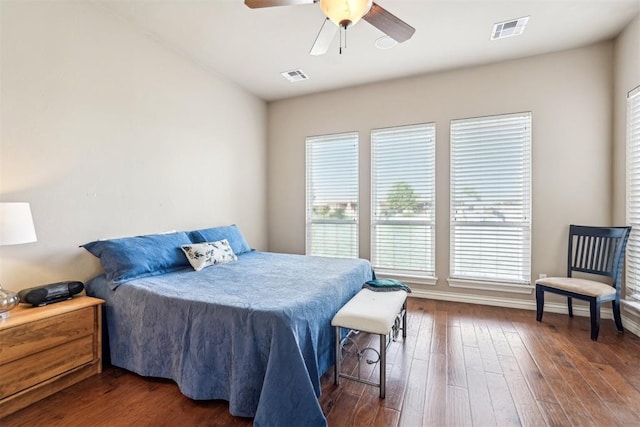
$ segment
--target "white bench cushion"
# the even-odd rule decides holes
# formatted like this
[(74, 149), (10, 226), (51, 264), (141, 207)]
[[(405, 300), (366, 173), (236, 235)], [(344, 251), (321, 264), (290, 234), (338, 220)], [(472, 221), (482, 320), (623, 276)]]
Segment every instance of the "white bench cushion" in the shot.
[(407, 297), (407, 292), (401, 290), (389, 292), (378, 292), (367, 289), (362, 289), (349, 301), (342, 307), (334, 317), (332, 321), (332, 326), (339, 326), (345, 328), (358, 330), (364, 332), (379, 334), (385, 334), (389, 333), (397, 315), (400, 311)]

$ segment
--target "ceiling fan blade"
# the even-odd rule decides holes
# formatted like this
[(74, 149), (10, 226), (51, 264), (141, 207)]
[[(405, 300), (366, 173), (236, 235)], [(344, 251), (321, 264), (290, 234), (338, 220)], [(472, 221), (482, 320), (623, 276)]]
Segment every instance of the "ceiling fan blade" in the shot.
[(374, 2), (370, 10), (362, 19), (363, 19), (386, 34), (397, 42), (401, 43), (411, 38), (415, 32), (415, 29), (386, 10), (375, 3)]
[(324, 21), (322, 26), (311, 49), (310, 54), (316, 56), (322, 55), (326, 53), (336, 35), (339, 30), (339, 28), (330, 21), (328, 17)]
[(260, 8), (280, 6), (298, 5), (307, 4), (312, 4), (318, 1), (316, 0), (245, 0), (245, 5), (251, 8)]

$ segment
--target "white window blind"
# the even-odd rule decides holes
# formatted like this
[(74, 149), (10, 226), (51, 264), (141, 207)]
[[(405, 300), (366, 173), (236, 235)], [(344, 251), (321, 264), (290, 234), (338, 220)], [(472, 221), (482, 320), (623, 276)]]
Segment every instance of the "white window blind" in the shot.
[(309, 137), (306, 140), (306, 255), (354, 258), (358, 257), (358, 217), (359, 213), (358, 200), (358, 132)]
[(626, 176), (627, 198), (626, 204), (627, 208), (627, 223), (632, 229), (627, 246), (626, 256), (626, 299), (640, 302), (640, 86), (629, 93), (627, 100), (627, 169)]
[(434, 261), (435, 175), (435, 124), (420, 124), (416, 125), (372, 130), (371, 137), (372, 174), (371, 262), (376, 269), (434, 277)]
[(530, 283), (530, 248), (531, 204), (530, 199), (531, 175), (531, 113), (521, 113), (451, 121), (451, 179), (450, 236), (451, 240), (450, 269), (452, 278), (513, 283)]

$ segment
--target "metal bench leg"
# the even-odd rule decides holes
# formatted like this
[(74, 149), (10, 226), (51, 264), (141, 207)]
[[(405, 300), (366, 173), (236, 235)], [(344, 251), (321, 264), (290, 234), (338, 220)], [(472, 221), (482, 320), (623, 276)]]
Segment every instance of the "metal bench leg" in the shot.
[(383, 399), (385, 398), (386, 386), (386, 335), (380, 334), (380, 361), (379, 359), (380, 367), (380, 398)]
[(402, 322), (403, 322), (402, 328), (403, 334), (403, 338), (406, 338), (407, 334), (407, 304), (406, 299), (403, 305), (403, 318)]
[(334, 384), (336, 385), (340, 385), (340, 366), (341, 362), (340, 335), (341, 330), (340, 326), (335, 326), (335, 354), (334, 375), (335, 373)]

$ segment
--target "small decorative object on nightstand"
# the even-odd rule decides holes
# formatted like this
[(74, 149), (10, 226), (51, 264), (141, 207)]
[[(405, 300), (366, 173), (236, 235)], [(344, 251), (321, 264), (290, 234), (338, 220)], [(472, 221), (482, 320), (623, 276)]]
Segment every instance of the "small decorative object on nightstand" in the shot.
[[(0, 246), (34, 242), (37, 240), (34, 226), (29, 203), (0, 203)], [(7, 318), (9, 310), (18, 305), (19, 301), (18, 297), (14, 292), (3, 289), (0, 285), (0, 319)]]

